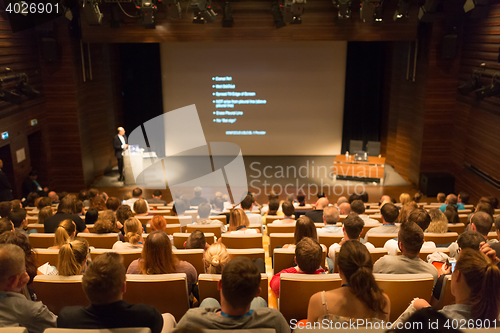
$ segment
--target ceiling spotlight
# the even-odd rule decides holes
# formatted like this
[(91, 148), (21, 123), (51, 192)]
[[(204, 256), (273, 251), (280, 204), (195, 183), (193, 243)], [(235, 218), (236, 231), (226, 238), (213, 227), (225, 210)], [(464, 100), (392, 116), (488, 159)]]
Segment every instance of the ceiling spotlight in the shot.
[(234, 23), (234, 21), (232, 15), (232, 9), (230, 5), (230, 2), (226, 0), (225, 4), (224, 5), (223, 15), (222, 24), (223, 27), (232, 27)]
[(142, 0), (137, 6), (138, 11), (139, 9), (139, 14), (140, 20), (147, 30), (148, 29), (155, 29), (155, 12), (157, 11), (157, 7), (153, 0)]
[(360, 16), (363, 22), (382, 22), (383, 18), (382, 16), (383, 10), (383, 0), (365, 0), (361, 1)]
[(193, 0), (191, 3), (191, 7), (193, 10), (193, 23), (203, 24), (206, 23), (212, 23), (216, 21), (217, 14), (213, 11), (211, 4), (211, 0), (197, 0)]
[(481, 88), (475, 91), (477, 99), (479, 100), (483, 100), (485, 98), (500, 95), (500, 83), (497, 78), (494, 77), (491, 84), (487, 86)]
[(440, 2), (440, 0), (426, 0), (423, 6), (422, 5), (419, 9), (418, 17), (420, 21), (425, 22), (432, 22), (437, 18), (438, 12), (438, 6)]
[(393, 17), (394, 20), (404, 19), (408, 18), (408, 16), (412, 0), (399, 0), (398, 5)]
[(274, 23), (277, 29), (287, 26), (283, 18), (282, 12), (281, 9), (282, 5), (280, 5), (277, 1), (272, 3), (271, 8), (272, 13), (273, 17)]
[(304, 12), (304, 8), (306, 1), (307, 0), (284, 0), (284, 6), (280, 8), (282, 8), (284, 12), (283, 18), (284, 17), (285, 22), (293, 24), (301, 24), (302, 22), (301, 16)]
[(15, 104), (20, 104), (22, 101), (22, 99), (20, 95), (14, 92), (2, 89), (0, 89), (0, 100)]
[(41, 94), (41, 92), (35, 89), (30, 85), (28, 84), (27, 80), (27, 76), (23, 76), (19, 82), (18, 87), (18, 92), (23, 95), (27, 96), (28, 98), (33, 99), (39, 97)]
[(470, 18), (477, 19), (486, 18), (488, 15), (490, 8), (490, 0), (467, 0), (464, 5), (464, 10), (466, 13), (471, 11)]
[(181, 6), (179, 0), (163, 0), (162, 3), (164, 4), (167, 15), (167, 17), (175, 19), (180, 19), (181, 17)]
[(342, 20), (345, 19), (350, 19), (351, 13), (351, 0), (333, 0), (333, 3), (338, 10), (338, 16), (337, 14), (338, 19)]
[(97, 0), (83, 0), (82, 8), (89, 25), (101, 25), (102, 21), (103, 15), (100, 11)]

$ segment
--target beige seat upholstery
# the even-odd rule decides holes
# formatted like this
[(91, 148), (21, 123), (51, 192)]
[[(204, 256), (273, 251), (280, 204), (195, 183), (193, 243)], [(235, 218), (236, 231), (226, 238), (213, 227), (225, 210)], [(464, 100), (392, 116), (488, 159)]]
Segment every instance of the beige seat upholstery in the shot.
[[(295, 262), (295, 249), (288, 248), (284, 249), (282, 248), (278, 248), (274, 250), (273, 257), (273, 273), (275, 274), (280, 272), (281, 270), (289, 268), (293, 266)], [(327, 249), (323, 248), (322, 262), (321, 266), (326, 270), (327, 270), (325, 263), (327, 253)]]
[(37, 264), (38, 267), (48, 262), (51, 266), (56, 266), (58, 261), (58, 257), (59, 249), (34, 248), (35, 256)]
[(196, 270), (198, 275), (199, 274), (203, 274), (205, 272), (203, 258), (204, 254), (204, 250), (202, 249), (176, 249), (178, 250), (173, 250), (173, 252), (177, 257), (180, 260), (186, 261), (192, 264)]
[(465, 230), (465, 224), (461, 223), (457, 223), (455, 224), (448, 224), (448, 232), (454, 232), (460, 234), (464, 232)]
[[(362, 230), (362, 231), (360, 235), (361, 238), (364, 238), (367, 232), (371, 229), (376, 227), (380, 227), (376, 225), (365, 225)], [(370, 216), (371, 218), (373, 217), (371, 216)]]
[(268, 223), (266, 226), (267, 230), (267, 234), (268, 236), (274, 233), (294, 233), (295, 231), (295, 225), (273, 225)]
[(459, 214), (459, 222), (465, 224), (465, 225), (467, 224), (468, 214)]
[[(370, 254), (372, 258), (372, 263), (374, 263), (383, 256), (388, 254), (388, 252), (386, 249), (382, 248), (376, 248), (374, 249), (369, 249)], [(336, 273), (338, 273), (338, 253), (340, 249), (338, 249), (334, 252), (336, 252), (334, 266), (333, 272)]]
[(169, 234), (169, 235), (173, 235), (174, 233), (181, 232), (181, 225), (179, 224), (167, 224), (166, 227), (165, 232)]
[(229, 256), (229, 260), (231, 260), (236, 257), (242, 256), (250, 258), (252, 260), (258, 258), (260, 258), (265, 261), (265, 252), (263, 248), (237, 249), (230, 249), (232, 248), (228, 249), (227, 250)]
[(76, 305), (89, 306), (90, 304), (82, 288), (82, 275), (70, 276), (48, 275), (37, 275), (34, 279), (32, 286), (39, 300), (43, 302), (54, 314), (58, 314), (62, 307)]
[[(215, 298), (220, 302), (220, 292), (217, 288), (218, 281), (222, 278), (220, 274), (200, 274), (198, 280), (199, 289), (200, 301), (208, 297)], [(268, 278), (267, 274), (261, 274), (261, 283), (260, 288), (261, 286), (262, 291), (260, 296), (268, 302)]]
[(295, 240), (294, 235), (293, 233), (274, 233), (276, 234), (271, 234), (269, 237), (269, 256), (272, 258), (274, 249), (278, 247), (279, 246), (283, 247), (282, 246), (286, 244), (295, 244)]
[(186, 277), (186, 273), (176, 273), (174, 274), (159, 274), (153, 275), (131, 274), (127, 274), (127, 278), (126, 282), (127, 290), (123, 297), (123, 300), (132, 304), (136, 304), (143, 303), (154, 307), (161, 313), (169, 313), (173, 315), (178, 322), (189, 308), (188, 291)]
[[(272, 223), (277, 220), (281, 220), (284, 219), (285, 216), (283, 215), (266, 215), (265, 217), (265, 221), (266, 225), (268, 225)], [(295, 219), (295, 217), (293, 214), (292, 217), (293, 218)]]
[(227, 248), (239, 249), (258, 248), (263, 248), (262, 234), (240, 234), (226, 233), (221, 236), (222, 242)]
[(44, 226), (43, 224), (31, 223), (27, 226), (28, 231), (35, 230), (39, 233), (44, 233)]
[(122, 249), (118, 250), (106, 249), (91, 249), (91, 258), (94, 259), (98, 256), (104, 253), (109, 252), (113, 252), (121, 254), (123, 258), (123, 264), (126, 269), (128, 268), (132, 261), (141, 258), (142, 250), (140, 249)]
[(441, 244), (449, 244), (456, 241), (458, 237), (458, 233), (454, 232), (449, 232), (447, 233), (442, 234), (436, 233), (424, 233), (424, 240), (427, 241), (431, 241), (435, 243), (436, 245)]
[(55, 234), (53, 233), (33, 233), (29, 235), (29, 238), (30, 244), (32, 248), (46, 248), (54, 246), (55, 242)]
[(280, 286), (278, 308), (288, 322), (292, 319), (296, 319), (299, 320), (307, 318), (307, 310), (310, 297), (317, 292), (325, 290), (326, 291), (338, 288), (341, 286), (341, 280), (339, 274), (324, 274), (316, 275), (284, 273), (280, 275)]
[(439, 297), (439, 301), (436, 307), (437, 309), (441, 309), (445, 306), (455, 304), (455, 298), (451, 292), (451, 275), (446, 275), (443, 280), (443, 282), (440, 295)]
[(184, 213), (185, 216), (190, 216), (192, 220), (192, 222), (190, 223), (198, 221), (198, 214), (197, 209), (189, 209), (191, 210), (186, 210)]
[[(184, 244), (187, 240), (190, 235), (190, 233), (175, 233), (173, 234), (173, 238), (174, 246), (178, 249), (182, 249), (184, 248)], [(204, 233), (206, 241), (209, 244), (213, 244), (215, 241), (214, 237), (215, 238), (213, 233)]]
[(151, 328), (126, 328), (104, 329), (76, 329), (54, 328), (49, 328), (44, 331), (44, 333), (151, 333)]
[(116, 233), (95, 234), (87, 233), (79, 233), (78, 236), (84, 238), (88, 241), (89, 245), (95, 248), (98, 248), (111, 249), (113, 245), (114, 244), (119, 240), (118, 238), (118, 234)]
[(343, 233), (330, 233), (324, 234), (322, 233), (318, 235), (319, 239), (319, 243), (325, 245), (328, 249), (332, 244), (336, 243), (339, 243), (343, 238), (344, 237)]
[(26, 328), (22, 327), (0, 327), (0, 333), (28, 333), (28, 331)]
[(378, 285), (388, 296), (391, 302), (391, 306), (390, 321), (394, 321), (398, 318), (400, 314), (404, 312), (412, 300), (418, 297), (426, 300), (430, 302), (431, 295), (433, 290), (434, 280), (431, 274), (373, 274)]
[(167, 224), (181, 224), (181, 226), (187, 226), (185, 225), (190, 224), (193, 222), (191, 216), (164, 216), (165, 220), (166, 220)]
[(497, 235), (496, 231), (491, 231), (493, 232), (489, 232), (487, 236), (488, 239), (497, 239)]
[(213, 220), (217, 220), (221, 221), (224, 225), (227, 225), (227, 219), (226, 215), (218, 215), (214, 216), (210, 216), (209, 219)]
[(221, 229), (220, 225), (216, 224), (210, 225), (211, 224), (203, 225), (191, 224), (186, 226), (186, 231), (187, 233), (191, 233), (196, 230), (200, 230), (204, 233), (209, 232), (207, 233), (212, 233), (218, 238), (222, 237), (221, 236)]
[(386, 242), (391, 239), (399, 237), (397, 233), (389, 233), (387, 234), (370, 234), (368, 240), (371, 244), (372, 244), (377, 248), (383, 248)]

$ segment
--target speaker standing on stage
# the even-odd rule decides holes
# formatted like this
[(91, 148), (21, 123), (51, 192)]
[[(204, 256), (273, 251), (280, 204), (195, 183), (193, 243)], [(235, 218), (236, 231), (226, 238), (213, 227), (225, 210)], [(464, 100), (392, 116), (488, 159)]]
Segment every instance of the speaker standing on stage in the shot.
[(121, 181), (125, 180), (124, 179), (123, 172), (123, 157), (122, 152), (128, 148), (128, 141), (123, 127), (119, 127), (117, 135), (114, 136), (113, 142), (115, 153), (115, 157), (117, 158), (118, 164), (118, 168), (120, 176), (118, 180)]

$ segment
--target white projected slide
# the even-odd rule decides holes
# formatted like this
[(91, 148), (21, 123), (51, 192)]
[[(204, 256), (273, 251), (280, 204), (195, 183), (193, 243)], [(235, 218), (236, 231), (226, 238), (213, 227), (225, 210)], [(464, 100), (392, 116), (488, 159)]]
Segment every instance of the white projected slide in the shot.
[(341, 149), (345, 82), (347, 42), (287, 42), (271, 43), (267, 42), (241, 43), (182, 43), (161, 44), (162, 89), (164, 113), (192, 104), (196, 105), (207, 142), (232, 142), (240, 146), (244, 155), (338, 155)]

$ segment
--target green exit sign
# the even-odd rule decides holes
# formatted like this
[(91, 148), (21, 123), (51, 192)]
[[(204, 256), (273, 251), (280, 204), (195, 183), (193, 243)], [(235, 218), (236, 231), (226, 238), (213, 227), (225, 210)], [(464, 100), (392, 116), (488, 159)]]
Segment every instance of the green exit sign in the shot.
[(38, 123), (37, 119), (33, 119), (30, 121), (31, 125), (32, 126), (36, 126)]

